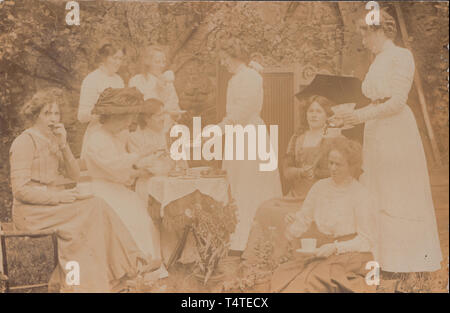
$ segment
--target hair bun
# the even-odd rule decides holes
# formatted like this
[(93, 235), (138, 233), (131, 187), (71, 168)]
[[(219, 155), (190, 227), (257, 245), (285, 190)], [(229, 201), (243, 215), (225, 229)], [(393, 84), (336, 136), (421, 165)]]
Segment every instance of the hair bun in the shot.
[(162, 78), (167, 82), (174, 82), (175, 78), (174, 72), (170, 70), (163, 72)]
[(262, 65), (257, 62), (252, 60), (248, 65), (249, 65), (249, 67), (255, 70), (260, 73), (262, 73), (264, 69), (264, 67)]

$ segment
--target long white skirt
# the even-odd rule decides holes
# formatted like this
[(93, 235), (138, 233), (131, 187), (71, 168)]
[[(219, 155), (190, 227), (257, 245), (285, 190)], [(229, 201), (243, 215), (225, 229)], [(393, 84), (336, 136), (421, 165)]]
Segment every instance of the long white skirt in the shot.
[(140, 199), (138, 195), (121, 184), (100, 180), (94, 180), (92, 183), (92, 188), (95, 195), (105, 200), (114, 210), (128, 229), (140, 250), (150, 259), (160, 258), (159, 234), (150, 216), (147, 211), (147, 206), (145, 202)]
[(261, 204), (270, 199), (282, 196), (282, 192), (279, 172), (278, 168), (273, 171), (260, 171), (259, 166), (262, 163), (266, 163), (267, 161), (258, 160), (258, 152), (256, 155), (256, 160), (247, 160), (247, 150), (245, 153), (245, 160), (223, 160), (223, 164), (222, 168), (227, 171), (227, 178), (230, 184), (231, 192), (232, 196), (236, 203), (238, 211), (237, 216), (238, 221), (235, 231), (232, 235), (230, 249), (242, 251), (245, 250), (250, 232), (256, 212)]
[(376, 258), (383, 270), (391, 272), (411, 272), (434, 271), (439, 269), (442, 258), (433, 203), (425, 154), (415, 118), (410, 108), (406, 105), (403, 111), (391, 117), (366, 122), (363, 149), (364, 163), (363, 167), (364, 171), (361, 180), (373, 195), (379, 210), (378, 215), (379, 237)]

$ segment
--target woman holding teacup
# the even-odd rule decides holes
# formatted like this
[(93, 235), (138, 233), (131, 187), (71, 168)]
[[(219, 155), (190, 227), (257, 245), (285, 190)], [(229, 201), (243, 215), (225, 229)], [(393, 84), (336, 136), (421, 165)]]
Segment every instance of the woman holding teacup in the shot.
[[(328, 166), (331, 177), (320, 180), (313, 185), (303, 203), (300, 211), (286, 216), (287, 227), (285, 236), (292, 242), (295, 238), (316, 239), (303, 241), (307, 246), (302, 246), (300, 251), (296, 253), (296, 259), (282, 265), (274, 272), (271, 284), (272, 291), (281, 292), (336, 292), (365, 291), (367, 286), (364, 278), (367, 271), (365, 267), (366, 263), (373, 260), (372, 250), (376, 247), (374, 242), (376, 226), (375, 216), (372, 211), (370, 196), (367, 191), (355, 178), (359, 175), (361, 163), (361, 146), (357, 143), (341, 136), (335, 139), (330, 145), (328, 156)], [(317, 248), (312, 250), (316, 241)]]
[[(54, 87), (38, 91), (24, 106), (21, 113), (31, 125), (15, 139), (10, 150), (11, 184), (14, 198), (13, 207), (13, 220), (17, 229), (25, 231), (56, 230), (58, 238), (58, 253), (59, 261), (49, 281), (49, 291), (106, 292), (117, 290), (127, 280), (137, 276), (139, 260), (144, 260), (144, 254), (139, 250), (132, 237), (112, 208), (102, 199), (79, 194), (76, 190), (67, 190), (60, 184), (63, 173), (74, 181), (78, 179), (80, 170), (67, 142), (65, 129), (60, 120), (60, 107), (64, 101), (63, 91)], [(66, 263), (76, 261), (80, 269), (80, 285), (70, 286), (66, 284)]]
[(166, 133), (170, 127), (181, 115), (183, 111), (180, 110), (179, 103), (179, 99), (174, 84), (175, 77), (173, 71), (167, 70), (166, 71), (167, 61), (165, 49), (157, 45), (152, 45), (145, 47), (141, 57), (141, 63), (142, 73), (133, 76), (129, 81), (128, 85), (131, 87), (136, 87), (144, 96), (144, 100), (151, 99), (156, 99), (160, 101), (164, 104), (163, 110), (170, 114), (165, 116), (164, 128)]
[(376, 55), (362, 84), (362, 92), (373, 101), (371, 105), (335, 119), (338, 123), (342, 118), (342, 124), (349, 125), (365, 123), (364, 140), (364, 161), (362, 181), (377, 201), (380, 228), (379, 247), (376, 258), (383, 270), (389, 272), (431, 272), (439, 269), (442, 258), (426, 160), (420, 135), (414, 115), (407, 103), (408, 96), (414, 77), (415, 66), (412, 52), (393, 43), (397, 29), (395, 19), (385, 12), (381, 12), (379, 25), (368, 26), (363, 19), (360, 23), (360, 29), (363, 40), (363, 45)]

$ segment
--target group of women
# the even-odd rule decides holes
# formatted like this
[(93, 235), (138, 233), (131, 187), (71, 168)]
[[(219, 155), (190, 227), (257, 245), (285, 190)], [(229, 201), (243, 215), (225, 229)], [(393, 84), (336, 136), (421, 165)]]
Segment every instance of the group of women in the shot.
[[(269, 229), (274, 230), (277, 241), (275, 253), (281, 256), (296, 238), (317, 238), (318, 250), (314, 257), (300, 257), (279, 267), (274, 274), (271, 287), (272, 291), (364, 291), (365, 264), (374, 259), (386, 272), (430, 272), (440, 268), (441, 254), (424, 152), (414, 117), (406, 102), (413, 78), (414, 64), (411, 52), (394, 44), (395, 20), (383, 11), (381, 26), (360, 26), (365, 46), (376, 55), (362, 86), (364, 94), (373, 101), (369, 106), (346, 115), (332, 115), (330, 107), (334, 104), (322, 96), (311, 97), (305, 109), (306, 132), (294, 134), (291, 138), (281, 172), (289, 187), (289, 196), (296, 201), (277, 201), (282, 195), (279, 171), (265, 172), (259, 171), (260, 160), (224, 161), (223, 165), (238, 209), (238, 222), (231, 240), (231, 252), (249, 260), (255, 256), (255, 238)], [(10, 151), (11, 179), (14, 197), (13, 218), (17, 228), (27, 230), (57, 229), (60, 261), (51, 278), (50, 287), (61, 291), (118, 291), (126, 280), (157, 271), (160, 278), (168, 274), (161, 262), (159, 233), (147, 209), (147, 203), (132, 190), (137, 178), (146, 179), (150, 173), (143, 169), (159, 158), (159, 153), (167, 149), (167, 131), (180, 115), (173, 73), (165, 70), (166, 64), (164, 51), (152, 45), (144, 51), (142, 73), (131, 78), (127, 87), (117, 73), (126, 51), (108, 43), (98, 51), (100, 67), (88, 75), (82, 83), (78, 116), (80, 122), (89, 123), (82, 144), (81, 162), (76, 161), (66, 141), (66, 131), (60, 121), (60, 109), (63, 99), (60, 90), (53, 88), (38, 91), (23, 108), (23, 115), (30, 123), (29, 127), (15, 139)], [(226, 115), (220, 125), (265, 125), (260, 116), (263, 99), (262, 77), (258, 66), (249, 65), (249, 57), (242, 41), (234, 38), (221, 43), (219, 55), (221, 62), (233, 75), (228, 85)], [(93, 198), (81, 199), (76, 191), (64, 189), (59, 183), (61, 172), (76, 181), (80, 174), (79, 162), (85, 165), (92, 180)], [(366, 123), (363, 147), (345, 137), (325, 138), (322, 131), (328, 120), (340, 127)], [(80, 286), (67, 286), (65, 278), (65, 263), (76, 260), (80, 265)], [(139, 116), (137, 129), (132, 133), (128, 130), (135, 116)]]

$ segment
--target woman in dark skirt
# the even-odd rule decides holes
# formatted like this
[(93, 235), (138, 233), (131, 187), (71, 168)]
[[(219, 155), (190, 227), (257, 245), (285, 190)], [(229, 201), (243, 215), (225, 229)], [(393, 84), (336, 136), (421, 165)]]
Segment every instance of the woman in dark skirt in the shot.
[(327, 162), (325, 156), (327, 147), (332, 139), (324, 136), (324, 128), (326, 125), (326, 119), (332, 115), (331, 106), (335, 105), (326, 98), (321, 96), (312, 96), (307, 101), (307, 105), (304, 111), (302, 125), (307, 125), (308, 128), (304, 131), (300, 130), (293, 134), (289, 142), (283, 165), (283, 175), (288, 187), (287, 197), (283, 199), (272, 199), (263, 203), (257, 212), (250, 236), (249, 242), (243, 257), (251, 262), (255, 257), (255, 248), (261, 240), (270, 240), (269, 237), (274, 236), (272, 239), (276, 244), (273, 251), (275, 259), (278, 259), (287, 252), (288, 242), (284, 235), (284, 218), (286, 214), (297, 211), (311, 187), (318, 179), (329, 177)]
[(356, 142), (343, 138), (338, 138), (331, 144), (328, 156), (328, 165), (331, 177), (320, 180), (313, 185), (302, 205), (301, 210), (294, 214), (286, 215), (286, 221), (289, 225), (286, 230), (285, 236), (297, 247), (299, 242), (297, 238), (309, 238), (317, 240), (317, 248), (310, 253), (296, 253), (293, 261), (283, 264), (274, 272), (271, 283), (271, 290), (275, 292), (353, 292), (374, 291), (366, 284), (365, 277), (367, 273), (366, 263), (373, 260), (373, 254), (376, 222), (371, 199), (367, 191), (355, 178), (360, 173), (361, 159), (361, 146)]

